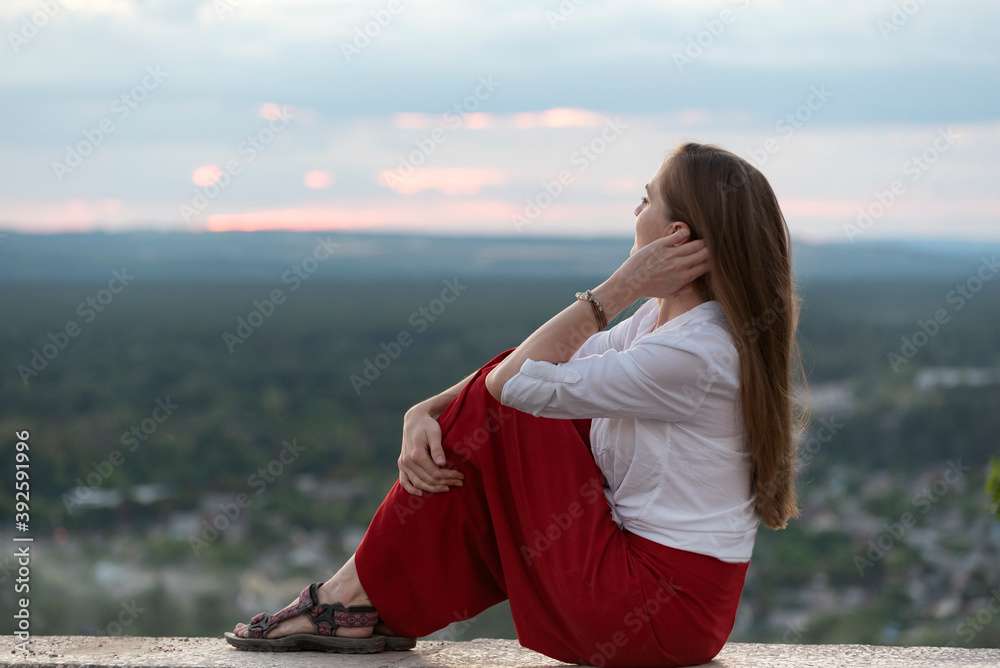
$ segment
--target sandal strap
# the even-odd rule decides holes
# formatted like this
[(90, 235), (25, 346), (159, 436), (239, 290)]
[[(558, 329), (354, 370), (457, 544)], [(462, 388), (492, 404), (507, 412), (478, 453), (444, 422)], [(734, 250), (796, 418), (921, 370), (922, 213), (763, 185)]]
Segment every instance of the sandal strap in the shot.
[(345, 606), (339, 602), (331, 604), (319, 604), (317, 588), (323, 583), (313, 583), (302, 590), (298, 602), (289, 606), (275, 614), (259, 613), (252, 618), (248, 630), (250, 638), (265, 638), (267, 633), (282, 621), (306, 612), (313, 625), (318, 636), (333, 636), (337, 627), (358, 627), (373, 626), (379, 622), (379, 616), (374, 606), (368, 605)]
[(284, 620), (310, 610), (317, 606), (318, 600), (316, 590), (320, 583), (313, 583), (303, 589), (297, 602), (272, 615), (265, 613), (260, 613), (252, 618), (248, 629), (250, 638), (265, 638), (266, 634), (279, 623)]
[(318, 635), (334, 635), (336, 627), (360, 627), (373, 626), (378, 623), (379, 617), (374, 607), (369, 605), (344, 606), (340, 601), (332, 604), (323, 604), (310, 610), (309, 614)]
[(351, 627), (360, 627), (373, 626), (377, 624), (379, 620), (379, 615), (373, 606), (359, 605), (346, 607), (339, 603), (335, 603), (332, 607), (335, 620), (338, 626)]

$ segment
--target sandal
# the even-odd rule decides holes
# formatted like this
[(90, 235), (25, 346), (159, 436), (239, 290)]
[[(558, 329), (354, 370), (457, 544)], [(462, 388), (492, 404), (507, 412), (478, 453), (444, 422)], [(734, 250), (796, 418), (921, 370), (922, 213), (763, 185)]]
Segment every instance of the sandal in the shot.
[[(369, 605), (345, 606), (339, 602), (331, 604), (319, 604), (317, 590), (322, 583), (314, 583), (303, 589), (297, 602), (272, 615), (260, 612), (251, 619), (248, 638), (242, 638), (230, 632), (225, 633), (225, 640), (239, 650), (256, 651), (287, 651), (310, 650), (345, 653), (372, 653), (381, 651), (386, 647), (385, 636), (378, 635), (362, 638), (334, 636), (337, 627), (357, 627), (374, 626), (378, 621), (378, 615), (374, 607)], [(315, 634), (300, 633), (278, 638), (265, 638), (266, 634), (282, 621), (303, 613), (307, 614), (315, 629)]]
[(417, 639), (413, 637), (383, 635), (378, 637), (384, 638), (384, 651), (403, 651), (415, 648), (417, 643)]

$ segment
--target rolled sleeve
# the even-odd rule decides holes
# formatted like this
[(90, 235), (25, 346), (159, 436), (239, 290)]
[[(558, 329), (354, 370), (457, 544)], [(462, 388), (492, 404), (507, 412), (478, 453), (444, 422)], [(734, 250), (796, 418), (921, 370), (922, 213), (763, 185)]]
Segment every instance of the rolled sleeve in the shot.
[(601, 331), (588, 338), (570, 359), (570, 361), (593, 355), (599, 355), (611, 349), (622, 350), (625, 346), (626, 339), (630, 334), (634, 337), (634, 331), (641, 319), (651, 314), (653, 304), (653, 300), (649, 300), (630, 318), (624, 319), (613, 327)]
[(678, 421), (690, 416), (702, 405), (716, 375), (713, 371), (714, 362), (706, 351), (690, 341), (669, 342), (662, 340), (645, 339), (625, 351), (611, 350), (558, 364), (527, 359), (518, 372), (504, 384), (500, 403), (537, 416), (567, 419), (621, 417)]
[(611, 330), (605, 330), (597, 333), (587, 339), (584, 343), (574, 354), (570, 359), (570, 361), (597, 354), (600, 354), (612, 348), (611, 337)]

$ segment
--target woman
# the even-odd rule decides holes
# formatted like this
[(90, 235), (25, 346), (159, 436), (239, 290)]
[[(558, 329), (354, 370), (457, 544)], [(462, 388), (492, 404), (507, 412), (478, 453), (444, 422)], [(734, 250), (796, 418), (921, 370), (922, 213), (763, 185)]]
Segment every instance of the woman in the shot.
[[(508, 599), (521, 645), (562, 661), (602, 666), (677, 666), (704, 663), (716, 655), (731, 633), (759, 521), (778, 529), (797, 513), (793, 484), (794, 443), (791, 384), (798, 305), (792, 280), (789, 233), (772, 189), (760, 172), (739, 157), (713, 146), (688, 143), (663, 162), (636, 211), (635, 245), (628, 259), (603, 284), (583, 294), (514, 349), (506, 351), (454, 387), (411, 408), (405, 415), (399, 478), (377, 512), (353, 558), (327, 582), (305, 587), (298, 600), (273, 617), (263, 613), (225, 637), (238, 648), (259, 650), (304, 649), (363, 652), (413, 647), (414, 640)], [(606, 322), (642, 296), (651, 298), (631, 317), (603, 332)]]

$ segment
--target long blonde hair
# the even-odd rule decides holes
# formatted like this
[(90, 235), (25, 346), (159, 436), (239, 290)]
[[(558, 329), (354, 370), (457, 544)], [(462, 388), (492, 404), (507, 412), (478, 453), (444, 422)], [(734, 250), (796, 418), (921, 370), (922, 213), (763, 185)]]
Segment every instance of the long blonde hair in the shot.
[(774, 192), (761, 172), (742, 158), (713, 145), (685, 143), (668, 160), (661, 186), (671, 221), (685, 221), (691, 230), (691, 239), (704, 239), (712, 260), (712, 270), (695, 281), (695, 287), (705, 298), (717, 300), (726, 313), (739, 355), (741, 381), (739, 394), (746, 447), (752, 459), (752, 483), (758, 511), (765, 525), (775, 529), (784, 528), (790, 518), (799, 515), (794, 485), (797, 440), (806, 423), (802, 416), (793, 415), (794, 405), (792, 366), (794, 359), (803, 370), (796, 337), (800, 303), (792, 275), (790, 234)]

